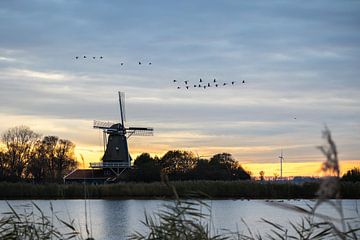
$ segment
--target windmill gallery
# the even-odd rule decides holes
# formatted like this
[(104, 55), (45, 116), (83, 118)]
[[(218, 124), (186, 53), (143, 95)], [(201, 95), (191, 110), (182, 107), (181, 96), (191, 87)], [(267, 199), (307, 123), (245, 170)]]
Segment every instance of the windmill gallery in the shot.
[(125, 94), (122, 92), (118, 92), (119, 97), (120, 117), (120, 122), (118, 123), (98, 121), (94, 120), (93, 128), (102, 130), (103, 134), (104, 154), (101, 162), (94, 162), (90, 163), (90, 169), (76, 169), (64, 177), (64, 183), (71, 183), (82, 182), (93, 183), (110, 183), (119, 181), (126, 176), (127, 172), (126, 170), (131, 167), (131, 158), (129, 152), (127, 140), (132, 136), (151, 136), (153, 133), (153, 128), (141, 127), (125, 127), (126, 118), (125, 113)]

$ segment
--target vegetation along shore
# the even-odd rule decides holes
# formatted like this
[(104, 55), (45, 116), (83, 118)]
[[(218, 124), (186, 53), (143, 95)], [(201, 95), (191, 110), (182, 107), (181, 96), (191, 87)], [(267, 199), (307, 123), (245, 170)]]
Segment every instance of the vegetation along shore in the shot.
[[(243, 199), (296, 199), (300, 198), (307, 199), (311, 199), (316, 198), (316, 193), (319, 186), (317, 182), (298, 184), (287, 182), (282, 183), (268, 182), (238, 181), (176, 181), (171, 183), (175, 186), (180, 197), (185, 198), (191, 197), (192, 192), (202, 193), (201, 198), (209, 198), (220, 199), (224, 198)], [(86, 197), (94, 199), (137, 199), (172, 198), (173, 194), (172, 189), (165, 184), (160, 182), (146, 183), (141, 183), (130, 182), (104, 185), (86, 185)], [(80, 184), (71, 184), (67, 185), (61, 184), (42, 184), (20, 183), (12, 183), (2, 182), (0, 185), (0, 199), (80, 199), (84, 198), (84, 185)], [(340, 182), (340, 197), (346, 199), (356, 199), (360, 198), (360, 182)]]

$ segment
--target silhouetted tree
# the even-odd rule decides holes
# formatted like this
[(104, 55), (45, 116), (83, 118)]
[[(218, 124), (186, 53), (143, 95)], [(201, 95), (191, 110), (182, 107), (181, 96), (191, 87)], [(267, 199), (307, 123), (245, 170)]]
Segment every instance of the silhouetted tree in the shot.
[(196, 163), (196, 165), (192, 171), (191, 175), (192, 179), (201, 180), (206, 180), (213, 179), (214, 176), (212, 167), (211, 166), (209, 163), (209, 160), (205, 159), (198, 159)]
[(259, 173), (260, 177), (260, 180), (263, 181), (264, 181), (264, 177), (265, 173), (264, 171), (260, 171)]
[(57, 143), (55, 148), (54, 161), (54, 167), (55, 171), (54, 172), (53, 179), (57, 181), (61, 181), (65, 171), (69, 171), (75, 169), (77, 166), (77, 162), (75, 159), (75, 155), (74, 151), (75, 149), (75, 144), (68, 140), (64, 139), (60, 139)]
[(43, 142), (39, 140), (39, 141), (36, 142), (35, 146), (28, 163), (27, 166), (26, 170), (26, 174), (27, 178), (29, 176), (33, 178), (34, 180), (38, 182), (47, 181), (49, 178), (47, 158), (46, 158), (44, 146)]
[(222, 154), (217, 154), (212, 157), (209, 162), (209, 163), (211, 167), (213, 176), (212, 179), (215, 180), (243, 180), (250, 179), (250, 174), (244, 170), (238, 162), (233, 158), (231, 154), (227, 153), (220, 153)]
[(135, 167), (130, 176), (130, 180), (139, 181), (145, 182), (160, 181), (160, 176), (161, 168), (159, 163), (159, 159), (157, 157), (153, 158), (147, 153), (143, 153), (137, 157), (134, 162), (134, 167)]
[(75, 146), (72, 142), (68, 140), (60, 139), (55, 136), (46, 136), (40, 141), (38, 141), (29, 162), (27, 166), (27, 173), (36, 181), (54, 181), (61, 182), (65, 172), (71, 171), (77, 167), (77, 163), (74, 152)]
[(7, 168), (6, 163), (7, 165), (8, 160), (6, 152), (2, 149), (0, 149), (0, 181), (3, 180), (5, 180), (7, 174), (6, 173)]
[(160, 161), (162, 169), (162, 171), (170, 176), (173, 174), (181, 175), (188, 172), (195, 167), (196, 161), (195, 157), (194, 157), (193, 153), (185, 151), (175, 150), (171, 151), (169, 151), (162, 157)]
[(9, 177), (14, 180), (16, 179), (20, 179), (22, 176), (27, 163), (29, 160), (34, 146), (36, 142), (39, 138), (40, 134), (36, 133), (26, 126), (20, 126), (11, 128), (4, 132), (1, 139), (6, 147), (8, 162)]
[(18, 127), (10, 128), (2, 134), (1, 139), (5, 146), (3, 150), (0, 149), (0, 179), (4, 180), (17, 181), (23, 179), (33, 179), (36, 181), (61, 181), (64, 173), (73, 169), (77, 166), (74, 153), (75, 145), (69, 140), (60, 139), (55, 136), (46, 136), (40, 140), (40, 134), (36, 133), (26, 126), (20, 126)]
[(356, 182), (360, 181), (360, 168), (353, 168), (353, 169), (346, 171), (348, 172), (344, 174), (342, 178), (343, 181), (349, 181)]

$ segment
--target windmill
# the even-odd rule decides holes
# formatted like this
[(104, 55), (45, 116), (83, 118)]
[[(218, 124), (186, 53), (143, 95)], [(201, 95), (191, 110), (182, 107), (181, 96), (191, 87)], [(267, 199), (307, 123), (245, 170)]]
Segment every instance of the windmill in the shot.
[(141, 136), (149, 136), (153, 135), (153, 128), (137, 127), (125, 127), (126, 118), (125, 115), (125, 94), (122, 92), (118, 92), (119, 96), (120, 114), (120, 122), (118, 123), (100, 121), (94, 120), (93, 128), (100, 129), (103, 131), (104, 154), (102, 158), (102, 162), (90, 163), (90, 168), (96, 168), (109, 169), (118, 176), (122, 173), (125, 169), (130, 167), (131, 159), (129, 153), (127, 139), (134, 135)]

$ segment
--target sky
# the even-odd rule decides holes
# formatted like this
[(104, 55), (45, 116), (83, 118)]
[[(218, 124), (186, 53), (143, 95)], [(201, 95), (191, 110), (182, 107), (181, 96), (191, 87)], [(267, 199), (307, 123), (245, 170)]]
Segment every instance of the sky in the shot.
[[(118, 91), (126, 92), (126, 125), (152, 127), (156, 130), (153, 137), (130, 137), (128, 146), (133, 157), (145, 151), (160, 156), (169, 150), (179, 149), (193, 152), (200, 157), (210, 157), (215, 153), (230, 152), (244, 167), (256, 176), (261, 169), (269, 176), (279, 172), (279, 153), (284, 152), (284, 176), (304, 175), (317, 176), (324, 157), (316, 147), (324, 143), (320, 135), (326, 124), (331, 131), (338, 148), (343, 171), (360, 165), (360, 1), (241, 1), (237, 0), (191, 1), (161, 0), (157, 1), (27, 0), (2, 0), (0, 6), (0, 132), (17, 125), (25, 125), (44, 135), (55, 135), (73, 141), (77, 146), (77, 154), (83, 154), (87, 162), (98, 161), (103, 155), (102, 132), (92, 128), (93, 120), (119, 121)], [(183, 80), (197, 85), (200, 78), (207, 82), (215, 78), (220, 82), (236, 82), (234, 86), (202, 89), (194, 88), (185, 90)], [(179, 90), (172, 79), (177, 79), (182, 86)], [(84, 54), (91, 58), (83, 59)]]

